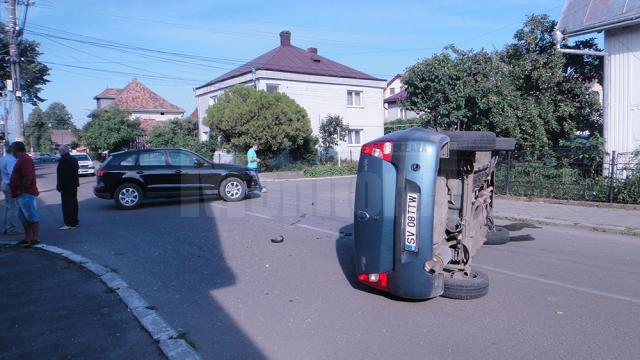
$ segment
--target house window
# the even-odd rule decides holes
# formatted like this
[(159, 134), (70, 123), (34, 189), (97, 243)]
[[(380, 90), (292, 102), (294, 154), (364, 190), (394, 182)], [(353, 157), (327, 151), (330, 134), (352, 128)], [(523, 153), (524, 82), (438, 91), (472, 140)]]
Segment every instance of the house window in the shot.
[(348, 134), (348, 138), (347, 140), (349, 145), (361, 145), (362, 143), (362, 129), (350, 129)]
[(347, 105), (353, 107), (362, 107), (362, 92), (360, 91), (354, 91), (351, 90), (347, 91)]
[(209, 105), (213, 105), (217, 103), (218, 96), (216, 95), (214, 95), (209, 98)]
[(266, 84), (266, 91), (270, 93), (275, 93), (279, 92), (279, 85), (277, 84)]
[(395, 93), (395, 87), (394, 89), (393, 87), (389, 89), (389, 93), (390, 95), (394, 95)]

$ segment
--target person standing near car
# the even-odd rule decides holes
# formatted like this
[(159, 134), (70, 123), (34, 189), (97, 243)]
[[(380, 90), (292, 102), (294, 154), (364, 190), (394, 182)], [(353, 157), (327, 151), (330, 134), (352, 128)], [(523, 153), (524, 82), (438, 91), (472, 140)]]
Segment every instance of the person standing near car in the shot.
[(17, 160), (14, 167), (10, 180), (10, 185), (11, 195), (16, 201), (18, 211), (18, 215), (24, 227), (25, 237), (19, 244), (24, 247), (30, 247), (35, 244), (39, 243), (39, 227), (40, 217), (37, 210), (37, 204), (36, 200), (39, 193), (36, 182), (36, 176), (34, 163), (32, 159), (26, 152), (26, 148), (24, 143), (20, 141), (16, 141), (11, 145), (14, 156)]
[(248, 150), (247, 155), (247, 167), (255, 171), (256, 173), (256, 177), (260, 191), (264, 193), (268, 190), (261, 184), (258, 172), (259, 172), (258, 168), (258, 164), (261, 160), (257, 158), (256, 150), (257, 151), (258, 150), (258, 146), (259, 145), (255, 144)]
[(4, 234), (12, 235), (19, 234), (17, 214), (16, 201), (11, 195), (10, 186), (10, 181), (13, 170), (16, 163), (16, 158), (13, 156), (11, 146), (8, 145), (4, 156), (0, 160), (0, 168), (2, 180), (2, 189), (5, 199), (5, 213), (3, 229)]
[(70, 155), (70, 148), (66, 145), (59, 146), (60, 159), (57, 168), (57, 182), (56, 189), (61, 193), (61, 202), (63, 215), (64, 225), (58, 229), (62, 230), (74, 229), (79, 224), (78, 217), (78, 209), (77, 190), (79, 186), (79, 166), (78, 162), (74, 157)]

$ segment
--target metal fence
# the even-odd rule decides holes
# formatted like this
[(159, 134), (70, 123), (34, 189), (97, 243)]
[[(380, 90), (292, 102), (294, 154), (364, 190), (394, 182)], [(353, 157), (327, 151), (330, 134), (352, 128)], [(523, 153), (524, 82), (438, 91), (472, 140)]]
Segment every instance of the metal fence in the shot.
[(640, 203), (640, 159), (636, 153), (624, 153), (618, 154), (613, 152), (605, 155), (601, 161), (574, 159), (562, 161), (554, 156), (541, 160), (526, 160), (517, 153), (502, 154), (499, 159), (496, 174), (496, 193), (517, 196), (603, 202), (632, 203)]

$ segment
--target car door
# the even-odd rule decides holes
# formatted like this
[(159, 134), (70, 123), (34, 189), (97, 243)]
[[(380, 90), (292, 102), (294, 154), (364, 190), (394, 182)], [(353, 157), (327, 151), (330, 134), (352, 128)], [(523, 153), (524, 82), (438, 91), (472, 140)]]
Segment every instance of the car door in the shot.
[(168, 164), (165, 151), (163, 150), (148, 150), (140, 153), (138, 160), (138, 168), (136, 172), (146, 186), (147, 196), (152, 197), (166, 197), (177, 196), (179, 192), (174, 180), (175, 174)]
[(172, 183), (175, 184), (181, 195), (186, 196), (191, 196), (200, 194), (201, 190), (200, 171), (202, 161), (194, 154), (187, 151), (175, 149), (177, 150), (167, 150), (168, 159), (170, 164), (170, 168), (173, 172), (173, 179)]

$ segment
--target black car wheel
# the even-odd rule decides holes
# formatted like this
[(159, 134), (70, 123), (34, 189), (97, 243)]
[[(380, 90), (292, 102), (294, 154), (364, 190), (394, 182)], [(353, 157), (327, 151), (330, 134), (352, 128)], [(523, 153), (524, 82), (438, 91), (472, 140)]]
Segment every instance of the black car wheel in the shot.
[(507, 243), (510, 239), (510, 235), (508, 230), (502, 227), (496, 226), (494, 231), (488, 231), (486, 236), (485, 245), (501, 245)]
[(445, 273), (444, 282), (444, 291), (442, 296), (453, 299), (466, 300), (480, 298), (488, 293), (489, 285), (489, 280), (487, 275), (481, 272), (474, 270), (467, 272)]
[(240, 201), (245, 198), (247, 188), (245, 182), (239, 178), (233, 177), (229, 177), (221, 182), (219, 189), (219, 193), (224, 200), (230, 202)]
[(140, 187), (134, 184), (129, 183), (121, 185), (117, 188), (114, 194), (114, 199), (119, 209), (130, 210), (139, 208), (142, 202), (143, 198), (143, 193)]
[(482, 131), (442, 131), (441, 133), (449, 137), (449, 146), (451, 151), (493, 151), (496, 146), (496, 137), (494, 133)]

